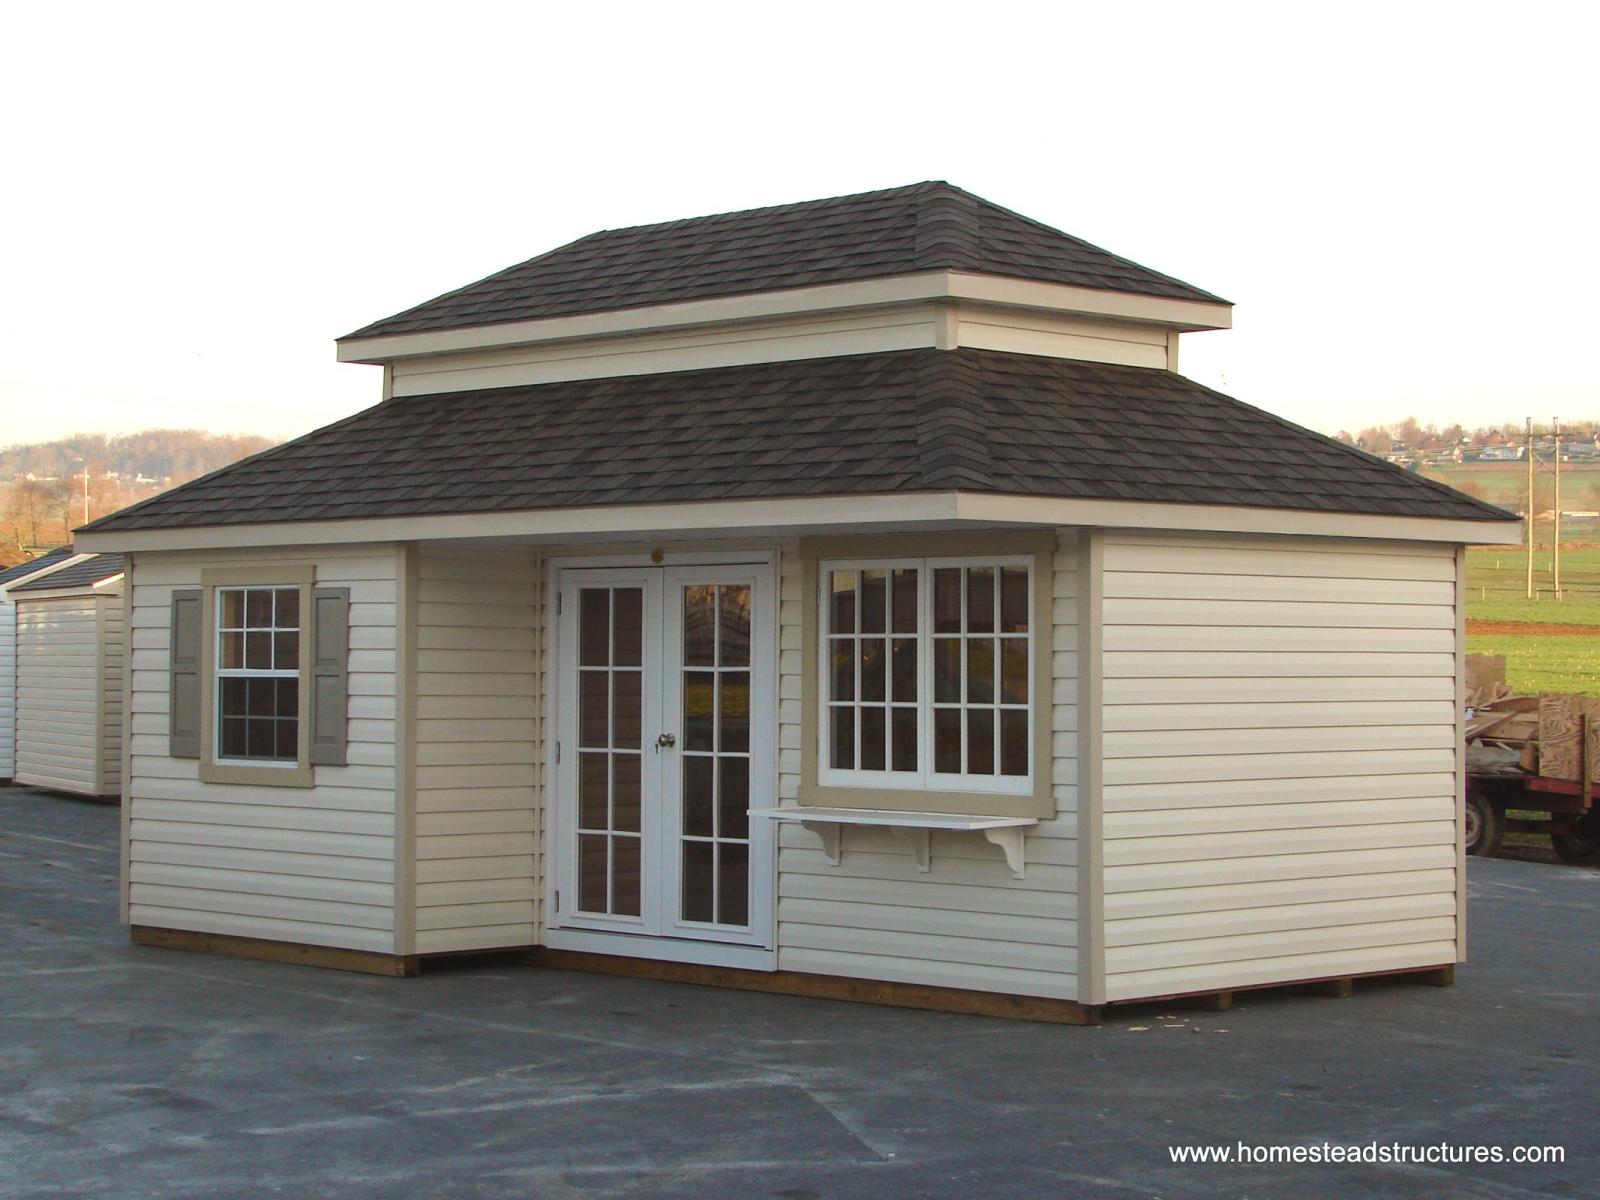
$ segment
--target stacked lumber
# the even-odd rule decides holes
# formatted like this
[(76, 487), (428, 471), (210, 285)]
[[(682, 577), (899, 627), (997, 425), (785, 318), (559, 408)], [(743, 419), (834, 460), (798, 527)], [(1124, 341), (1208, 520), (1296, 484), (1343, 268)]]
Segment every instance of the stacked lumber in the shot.
[[(1538, 773), (1541, 777), (1572, 781), (1579, 780), (1584, 760), (1589, 764), (1590, 782), (1600, 782), (1600, 698), (1581, 695), (1544, 693), (1539, 697), (1537, 738), (1538, 744)], [(1580, 743), (1580, 734), (1587, 732), (1588, 747), (1586, 755)]]
[(1506, 681), (1506, 656), (1468, 655), (1466, 659), (1466, 706), (1472, 710), (1484, 707), (1511, 696), (1512, 692)]

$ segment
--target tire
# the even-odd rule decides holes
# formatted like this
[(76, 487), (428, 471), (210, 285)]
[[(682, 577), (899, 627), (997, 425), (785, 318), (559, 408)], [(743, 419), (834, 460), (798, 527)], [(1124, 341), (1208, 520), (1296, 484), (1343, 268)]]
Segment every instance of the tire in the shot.
[(1600, 816), (1592, 810), (1578, 822), (1576, 830), (1570, 834), (1553, 834), (1551, 839), (1554, 852), (1565, 862), (1576, 864), (1600, 864)]
[(1479, 791), (1468, 789), (1464, 811), (1466, 854), (1485, 857), (1493, 857), (1498, 853), (1504, 840), (1505, 828), (1504, 814), (1497, 806)]

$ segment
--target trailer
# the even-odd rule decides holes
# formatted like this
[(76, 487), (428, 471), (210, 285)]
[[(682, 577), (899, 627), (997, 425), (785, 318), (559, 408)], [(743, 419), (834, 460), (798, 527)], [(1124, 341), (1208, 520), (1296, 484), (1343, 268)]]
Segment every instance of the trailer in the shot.
[[(1590, 714), (1580, 713), (1577, 718), (1577, 778), (1569, 779), (1539, 774), (1540, 754), (1538, 739), (1495, 738), (1496, 728), (1512, 719), (1488, 720), (1474, 732), (1469, 722), (1469, 752), (1465, 799), (1464, 832), (1467, 854), (1493, 857), (1500, 849), (1507, 832), (1547, 833), (1556, 854), (1567, 863), (1600, 864), (1600, 814), (1594, 806), (1596, 757), (1592, 734), (1600, 731)], [(1506, 760), (1480, 753), (1475, 764), (1472, 748), (1495, 749), (1517, 740), (1526, 741), (1514, 766)], [(1479, 711), (1474, 720), (1496, 715)]]

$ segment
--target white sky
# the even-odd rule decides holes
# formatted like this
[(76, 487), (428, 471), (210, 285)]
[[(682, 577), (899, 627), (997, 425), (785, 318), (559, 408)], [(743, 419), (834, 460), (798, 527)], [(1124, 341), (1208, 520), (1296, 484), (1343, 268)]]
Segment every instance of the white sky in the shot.
[(1184, 337), (1186, 374), (1325, 432), (1414, 415), (1438, 422), (1600, 416), (1595, 356), (1600, 243), (1596, 213), (1596, 5), (1008, 4), (470, 4), (31, 4), (10, 0), (0, 17), (0, 444), (163, 425), (292, 436), (377, 402), (379, 369), (334, 363), (335, 336), (590, 231), (941, 178), (1236, 301), (1235, 330)]

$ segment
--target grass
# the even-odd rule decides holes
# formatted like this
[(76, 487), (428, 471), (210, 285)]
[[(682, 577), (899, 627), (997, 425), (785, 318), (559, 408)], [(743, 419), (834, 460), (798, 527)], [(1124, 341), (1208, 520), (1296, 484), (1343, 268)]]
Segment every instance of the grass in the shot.
[[(1551, 576), (1552, 554), (1548, 547), (1536, 550), (1534, 566), (1539, 599), (1529, 600), (1526, 595), (1526, 558), (1516, 548), (1489, 548), (1468, 550), (1468, 619), (1536, 625), (1600, 626), (1600, 545), (1562, 545), (1563, 600), (1554, 598)], [(1519, 693), (1570, 692), (1600, 695), (1600, 637), (1590, 634), (1510, 633), (1468, 634), (1468, 653), (1503, 654), (1507, 659), (1508, 684)]]

